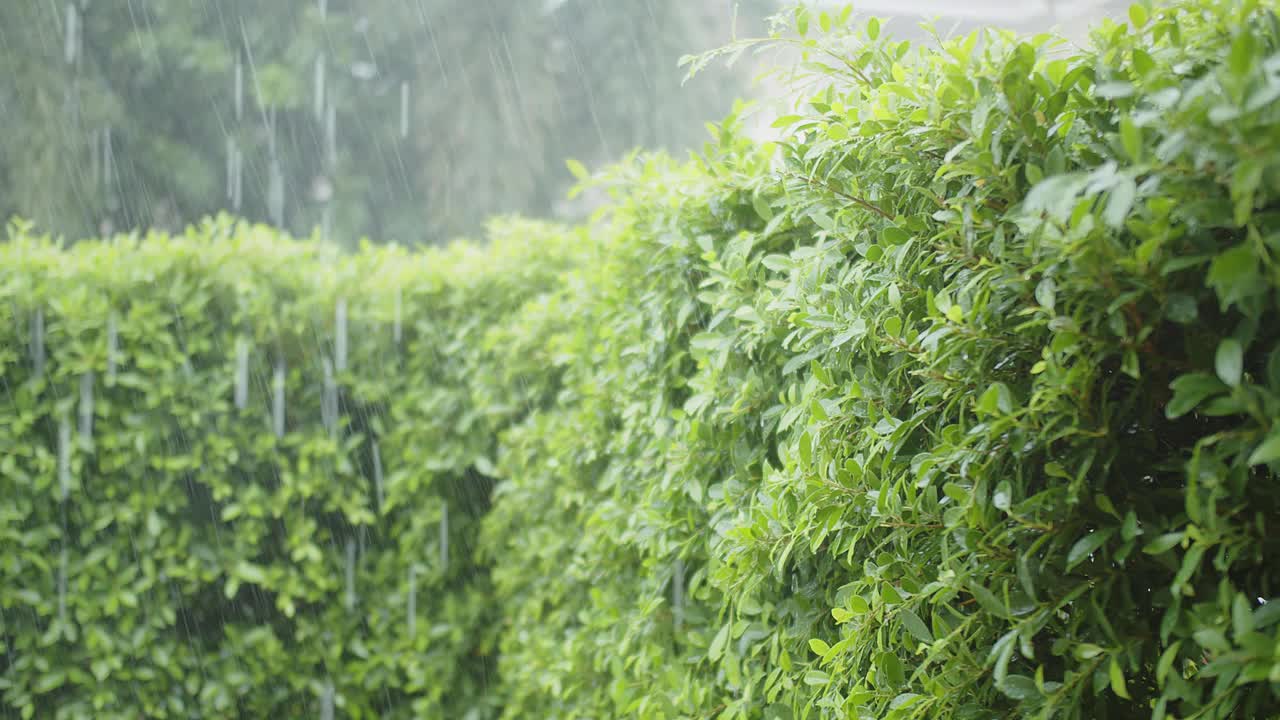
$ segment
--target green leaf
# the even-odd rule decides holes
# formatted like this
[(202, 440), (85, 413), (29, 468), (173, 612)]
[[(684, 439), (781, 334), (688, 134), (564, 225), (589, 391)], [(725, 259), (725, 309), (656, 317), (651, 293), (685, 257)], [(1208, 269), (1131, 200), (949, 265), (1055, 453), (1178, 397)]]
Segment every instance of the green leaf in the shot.
[(816, 670), (811, 669), (805, 672), (803, 680), (806, 685), (815, 686), (824, 686), (830, 682), (830, 676), (826, 673)]
[(1123, 540), (1127, 542), (1143, 534), (1144, 532), (1139, 525), (1136, 514), (1131, 510), (1126, 512), (1121, 531)]
[(919, 640), (925, 643), (932, 644), (934, 641), (933, 635), (920, 617), (914, 612), (908, 608), (903, 608), (898, 611), (898, 617), (904, 628)]
[(589, 177), (589, 173), (585, 166), (579, 161), (569, 157), (565, 162), (568, 169), (575, 178), (580, 181), (585, 180)]
[(1044, 277), (1037, 285), (1035, 292), (1035, 298), (1039, 304), (1050, 311), (1054, 310), (1056, 302), (1056, 283), (1052, 277)]
[(1014, 700), (1025, 701), (1039, 696), (1040, 692), (1032, 678), (1021, 675), (1007, 675), (997, 686), (1001, 693)]
[(262, 567), (246, 561), (241, 561), (235, 566), (233, 574), (242, 581), (252, 583), (256, 585), (264, 585), (266, 582), (266, 573)]
[(1068, 553), (1066, 561), (1066, 570), (1069, 571), (1089, 557), (1099, 548), (1108, 541), (1115, 532), (1115, 528), (1106, 528), (1088, 534), (1076, 541)]
[(36, 681), (32, 689), (37, 694), (43, 694), (51, 692), (62, 686), (65, 682), (67, 676), (65, 670), (60, 669), (47, 672), (41, 675)]
[(1096, 657), (1104, 652), (1104, 648), (1092, 643), (1081, 643), (1075, 647), (1072, 654), (1077, 660), (1089, 660)]
[(977, 410), (982, 413), (991, 415), (1012, 413), (1012, 395), (1008, 387), (1003, 383), (996, 382), (992, 384), (980, 397), (977, 404)]
[(816, 225), (828, 232), (833, 232), (835, 229), (835, 223), (829, 215), (819, 210), (810, 211), (810, 217)]
[(1002, 511), (1008, 511), (1011, 506), (1011, 498), (1012, 492), (1010, 483), (1006, 480), (1002, 480), (997, 486), (992, 496), (992, 502), (993, 506)]
[(1123, 671), (1116, 657), (1112, 656), (1109, 667), (1109, 676), (1111, 689), (1116, 695), (1126, 700), (1131, 699), (1127, 688)]
[(1239, 163), (1233, 171), (1230, 189), (1234, 205), (1233, 220), (1237, 226), (1244, 226), (1252, 217), (1255, 201), (1256, 192), (1262, 181), (1264, 168), (1263, 163), (1256, 158), (1249, 158)]
[(1007, 667), (1017, 643), (1018, 632), (1016, 629), (1007, 632), (994, 644), (988, 654), (986, 663), (992, 665), (992, 676), (997, 684), (1001, 683), (1007, 675)]
[(1219, 378), (1230, 387), (1236, 387), (1241, 383), (1243, 368), (1243, 348), (1239, 342), (1233, 338), (1226, 338), (1219, 343), (1215, 356), (1215, 369)]
[(1126, 115), (1120, 119), (1120, 135), (1124, 149), (1130, 160), (1136, 163), (1142, 161), (1142, 130), (1136, 126), (1131, 117)]
[(1232, 607), (1232, 622), (1233, 634), (1238, 642), (1254, 631), (1253, 609), (1249, 600), (1244, 594), (1237, 592), (1233, 600)]
[(1132, 53), (1133, 57), (1133, 65), (1138, 77), (1144, 78), (1152, 72), (1156, 67), (1156, 63), (1150, 54), (1145, 50), (1141, 48), (1134, 48)]
[(819, 639), (814, 638), (809, 640), (809, 645), (812, 651), (819, 656), (824, 656), (831, 651), (831, 646)]
[(887, 604), (894, 605), (902, 603), (903, 599), (899, 592), (892, 584), (885, 583), (880, 586), (880, 595), (883, 602)]
[(1185, 534), (1181, 532), (1161, 534), (1147, 544), (1143, 549), (1144, 553), (1152, 555), (1159, 555), (1164, 553), (1178, 545), (1185, 538)]
[(989, 613), (1000, 618), (1008, 618), (1010, 614), (1008, 609), (996, 594), (984, 586), (976, 582), (970, 582), (967, 587), (970, 592), (981, 607)]
[(731, 630), (731, 623), (726, 623), (718, 632), (712, 641), (708, 649), (708, 658), (713, 661), (718, 661), (721, 657), (729, 639), (729, 635)]
[(753, 208), (760, 217), (767, 222), (773, 218), (774, 214), (772, 208), (767, 200), (758, 192), (752, 195), (752, 204)]
[(1254, 450), (1249, 457), (1248, 461), (1249, 465), (1269, 464), (1280, 460), (1280, 424), (1277, 424), (1270, 433)]
[(1221, 253), (1212, 260), (1207, 279), (1209, 286), (1214, 288), (1224, 310), (1244, 299), (1258, 293), (1262, 285), (1259, 259), (1250, 244), (1245, 242)]
[(887, 226), (881, 231), (880, 236), (881, 243), (888, 246), (895, 246), (900, 245), (906, 242), (910, 239), (910, 234), (904, 230), (896, 226)]
[(1163, 688), (1165, 684), (1165, 680), (1172, 668), (1177, 657), (1182, 641), (1178, 640), (1164, 650), (1159, 659), (1156, 669), (1156, 679), (1159, 686)]
[(1230, 47), (1228, 58), (1228, 66), (1231, 72), (1238, 77), (1244, 77), (1253, 69), (1256, 53), (1256, 46), (1254, 37), (1249, 27), (1242, 27), (1238, 31)]
[(1133, 4), (1129, 6), (1128, 13), (1129, 18), (1135, 29), (1143, 28), (1147, 23), (1149, 18), (1147, 9), (1142, 4)]
[(1222, 631), (1216, 628), (1208, 627), (1197, 630), (1193, 632), (1193, 637), (1199, 645), (1207, 650), (1217, 653), (1226, 653), (1231, 651), (1231, 644), (1226, 638)]
[(1208, 397), (1219, 394), (1227, 389), (1220, 380), (1205, 373), (1191, 373), (1180, 376), (1169, 385), (1174, 393), (1166, 407), (1165, 412), (1167, 418), (1172, 419), (1182, 416), (1198, 407)]
[(901, 661), (895, 653), (888, 651), (883, 651), (876, 656), (876, 666), (878, 670), (878, 676), (888, 681), (889, 685), (894, 687), (901, 686), (905, 681), (905, 673)]
[(879, 19), (875, 17), (868, 18), (866, 25), (866, 30), (869, 40), (874, 41), (879, 37), (881, 28)]
[(827, 126), (827, 137), (833, 141), (843, 141), (849, 137), (849, 132), (847, 127), (840, 123), (832, 123)]
[(1135, 183), (1131, 178), (1123, 177), (1118, 180), (1110, 193), (1104, 214), (1104, 220), (1111, 228), (1121, 228), (1128, 217), (1133, 207), (1137, 188)]

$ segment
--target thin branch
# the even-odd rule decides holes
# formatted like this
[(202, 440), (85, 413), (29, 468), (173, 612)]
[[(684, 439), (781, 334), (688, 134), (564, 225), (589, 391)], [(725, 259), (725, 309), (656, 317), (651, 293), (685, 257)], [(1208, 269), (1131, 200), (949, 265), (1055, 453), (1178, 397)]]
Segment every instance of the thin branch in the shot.
[(787, 171), (783, 174), (801, 180), (813, 187), (824, 189), (833, 194), (873, 212), (890, 221), (894, 221), (894, 216), (871, 202), (864, 199), (842, 191), (833, 186), (828, 182), (824, 182), (795, 172)]

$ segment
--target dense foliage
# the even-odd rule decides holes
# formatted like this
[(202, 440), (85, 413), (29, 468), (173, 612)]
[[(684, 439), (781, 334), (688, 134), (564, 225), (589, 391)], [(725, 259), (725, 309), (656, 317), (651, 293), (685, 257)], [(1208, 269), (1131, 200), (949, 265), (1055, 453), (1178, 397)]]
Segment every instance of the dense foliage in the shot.
[[(520, 223), (494, 227), (494, 243), (412, 255), (394, 248), (342, 258), (321, 244), (285, 242), (273, 231), (218, 220), (180, 236), (81, 243), (69, 254), (39, 239), (16, 237), (0, 251), (0, 376), (5, 413), (0, 414), (0, 534), (5, 550), (0, 560), (1, 707), (28, 717), (256, 717), (313, 715), (328, 701), (347, 717), (484, 717), (493, 668), (491, 583), (471, 559), (476, 519), (487, 510), (490, 479), (483, 473), (496, 434), (513, 410), (470, 403), (466, 382), (473, 368), (491, 365), (480, 341), (489, 326), (506, 318), (580, 254), (578, 233)], [(539, 247), (539, 263), (527, 263), (529, 242)]]
[[(236, 687), (251, 714), (320, 697), (328, 681), (352, 716), (426, 709), (512, 718), (1262, 718), (1280, 713), (1280, 603), (1276, 603), (1280, 451), (1280, 197), (1280, 26), (1273, 3), (1188, 0), (1098, 28), (1094, 50), (1069, 55), (1049, 37), (970, 36), (913, 49), (843, 15), (797, 13), (800, 97), (777, 144), (758, 146), (727, 119), (705, 158), (686, 165), (640, 157), (592, 180), (615, 196), (609, 209), (583, 230), (501, 225), (489, 249), (422, 255), (370, 249), (336, 263), (255, 229), (215, 244), (216, 224), (185, 240), (90, 244), (66, 253), (20, 236), (0, 253), (4, 384), (14, 410), (0, 417), (7, 496), (3, 582), (5, 703), (88, 708), (96, 692), (115, 692), (112, 709), (207, 703)], [(138, 357), (94, 405), (92, 440), (76, 446), (68, 500), (58, 499), (59, 417), (73, 419), (87, 370), (102, 378), (109, 303), (120, 303), (119, 341)], [(236, 337), (289, 358), (290, 433), (274, 441), (260, 394), (250, 414), (233, 410)], [(340, 374), (342, 430), (327, 431), (316, 350), (334, 352), (333, 305), (349, 298), (351, 369)], [(449, 533), (462, 556), (441, 582), (430, 561), (442, 499), (466, 515)], [(370, 527), (357, 578), (358, 611), (343, 607), (343, 546), (359, 526)], [(425, 554), (422, 584), (436, 582), (413, 633), (403, 619), (407, 567)], [(401, 352), (386, 339), (393, 288), (403, 288), (407, 317)], [(388, 503), (376, 502), (366, 447), (380, 442)], [(42, 307), (46, 336), (43, 375), (29, 350), (32, 318)], [(58, 610), (59, 553), (66, 548), (67, 608)], [(101, 686), (78, 667), (104, 668)], [(166, 541), (146, 540), (152, 521)]]

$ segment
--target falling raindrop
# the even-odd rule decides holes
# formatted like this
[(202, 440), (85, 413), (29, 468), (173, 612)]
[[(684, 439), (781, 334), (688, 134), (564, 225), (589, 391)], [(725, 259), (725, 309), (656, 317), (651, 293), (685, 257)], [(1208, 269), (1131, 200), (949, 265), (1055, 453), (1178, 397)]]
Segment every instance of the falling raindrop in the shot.
[(346, 543), (345, 574), (346, 587), (344, 600), (346, 609), (350, 611), (354, 609), (356, 601), (355, 580), (356, 542), (352, 539), (348, 539)]
[(58, 617), (60, 622), (66, 622), (66, 602), (68, 579), (68, 551), (64, 546), (60, 552), (57, 582), (58, 598)]
[(333, 720), (335, 709), (335, 689), (331, 680), (328, 680), (324, 687), (321, 698), (319, 715), (321, 720)]
[(236, 370), (234, 390), (234, 399), (235, 407), (239, 410), (243, 410), (247, 407), (249, 387), (248, 376), (249, 355), (250, 349), (247, 338), (239, 337), (236, 343)]
[(336, 303), (335, 314), (335, 364), (337, 372), (344, 372), (347, 368), (348, 351), (347, 318), (347, 302), (345, 298), (339, 298)]
[(672, 593), (673, 597), (672, 602), (674, 623), (676, 630), (680, 629), (683, 623), (684, 615), (685, 596), (684, 581), (685, 570), (683, 560), (678, 558), (674, 562), (672, 585)]
[(449, 557), (449, 524), (448, 503), (446, 500), (442, 505), (442, 510), (439, 529), (440, 535), (440, 560), (443, 573), (448, 571)]
[(397, 347), (401, 344), (402, 338), (402, 289), (397, 286), (395, 295), (394, 306), (393, 329), (393, 340)]
[(65, 38), (64, 43), (64, 56), (67, 64), (74, 64), (78, 58), (80, 46), (79, 12), (74, 2), (68, 2), (66, 6)]
[(88, 446), (92, 447), (92, 434), (94, 407), (94, 374), (91, 370), (81, 375), (79, 405), (79, 432), (82, 443)]
[(333, 104), (329, 104), (325, 116), (325, 137), (326, 157), (329, 168), (332, 169), (336, 166), (337, 160), (336, 129), (336, 108)]
[(314, 72), (313, 105), (313, 109), (317, 122), (324, 121), (325, 105), (326, 83), (326, 57), (322, 52), (315, 57)]
[(65, 502), (69, 497), (71, 482), (71, 463), (70, 459), (72, 439), (72, 427), (69, 419), (65, 413), (60, 418), (58, 432), (58, 474), (61, 499)]
[(322, 20), (326, 18), (327, 14), (327, 7), (328, 3), (327, 0), (318, 0), (318, 4), (319, 14)]
[(45, 362), (44, 323), (43, 308), (37, 308), (32, 316), (31, 325), (31, 351), (33, 370), (33, 376), (38, 378), (43, 375)]
[(226, 196), (228, 200), (234, 200), (235, 187), (236, 159), (237, 145), (235, 139), (228, 135), (225, 140), (225, 150), (226, 160), (225, 164)]
[(409, 110), (410, 90), (408, 82), (404, 80), (400, 87), (400, 138), (408, 138), (409, 126)]
[(384, 504), (383, 470), (379, 445), (375, 439), (372, 444), (372, 458), (375, 488), (375, 494), (377, 505), (377, 509), (380, 513)]
[(410, 566), (408, 570), (406, 611), (407, 619), (407, 634), (410, 638), (414, 637), (416, 630), (416, 566)]
[(244, 102), (244, 80), (243, 61), (238, 55), (236, 61), (234, 68), (234, 72), (233, 91), (235, 118), (237, 122), (241, 121), (243, 116)]
[(112, 139), (112, 131), (110, 126), (106, 126), (102, 130), (103, 135), (102, 146), (103, 157), (102, 164), (103, 180), (102, 178), (103, 186), (109, 190), (112, 186), (114, 171), (114, 155)]
[(230, 146), (232, 169), (230, 173), (231, 185), (230, 199), (234, 210), (238, 212), (242, 204), (243, 192), (243, 155), (237, 143), (233, 139)]
[(116, 313), (113, 311), (109, 313), (107, 324), (107, 372), (106, 377), (109, 384), (115, 383), (118, 364), (118, 322)]
[(90, 164), (90, 176), (95, 182), (102, 177), (101, 158), (102, 160), (101, 137), (101, 133), (97, 128), (89, 132)]
[(273, 407), (272, 412), (273, 424), (273, 432), (278, 439), (284, 437), (285, 429), (285, 367), (283, 362), (278, 362), (273, 371)]
[(322, 360), (323, 370), (323, 378), (321, 412), (323, 424), (328, 431), (331, 437), (336, 437), (337, 431), (337, 418), (338, 410), (337, 385), (334, 375), (334, 367), (330, 359), (326, 357)]
[(278, 159), (273, 158), (271, 162), (268, 189), (267, 203), (272, 223), (277, 226), (283, 226), (284, 204), (284, 176)]
[(326, 202), (322, 211), (321, 234), (321, 239), (323, 243), (329, 243), (332, 233), (333, 207), (331, 203)]

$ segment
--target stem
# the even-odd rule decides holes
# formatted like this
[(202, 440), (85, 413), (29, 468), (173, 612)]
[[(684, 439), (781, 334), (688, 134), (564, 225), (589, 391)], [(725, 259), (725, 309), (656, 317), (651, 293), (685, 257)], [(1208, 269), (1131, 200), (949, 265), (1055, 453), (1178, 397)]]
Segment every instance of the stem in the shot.
[(823, 189), (875, 213), (888, 220), (893, 221), (894, 216), (867, 200), (842, 191), (836, 188), (828, 182), (824, 182), (795, 172), (787, 171), (783, 174), (803, 181), (811, 186)]

